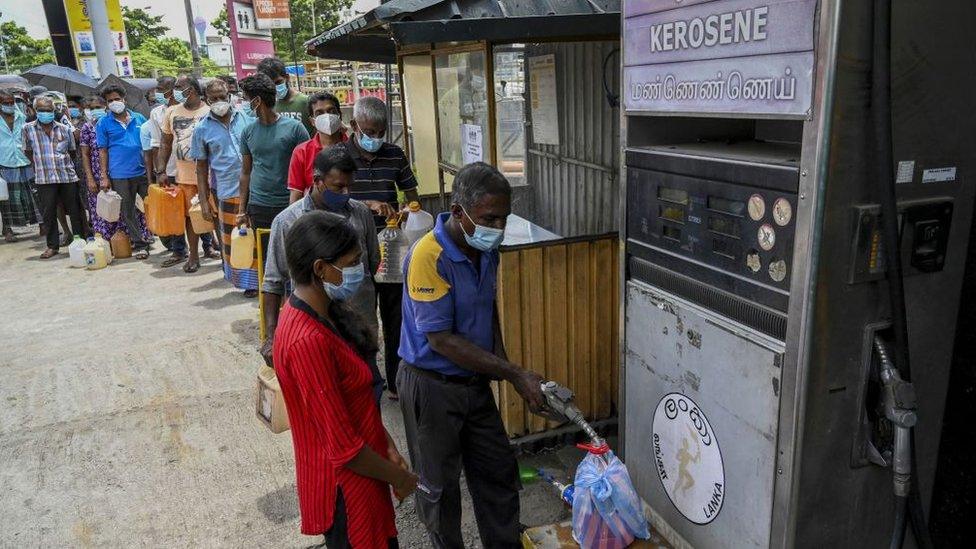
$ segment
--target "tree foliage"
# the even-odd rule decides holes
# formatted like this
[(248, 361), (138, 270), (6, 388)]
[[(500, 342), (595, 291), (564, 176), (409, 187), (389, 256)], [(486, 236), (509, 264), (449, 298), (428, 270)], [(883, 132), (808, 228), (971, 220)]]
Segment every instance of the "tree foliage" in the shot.
[(5, 49), (7, 64), (10, 72), (15, 73), (23, 72), (38, 65), (55, 62), (53, 47), (50, 38), (35, 39), (28, 35), (26, 28), (22, 27), (11, 21), (7, 21), (0, 24), (0, 33), (3, 37), (3, 45)]
[(150, 38), (159, 38), (165, 36), (171, 29), (167, 26), (162, 24), (163, 16), (159, 15), (153, 15), (146, 9), (139, 8), (131, 9), (123, 4), (122, 9), (122, 16), (125, 27), (130, 49), (129, 51), (139, 49), (146, 40)]
[(221, 9), (216, 18), (209, 23), (213, 26), (219, 36), (230, 38), (230, 30), (226, 5), (225, 3), (221, 8)]
[[(291, 20), (293, 28), (271, 30), (276, 53), (281, 58), (288, 61), (292, 61), (292, 31), (295, 35), (294, 40), (298, 61), (314, 59), (305, 52), (304, 43), (319, 34), (337, 25), (342, 12), (349, 9), (352, 4), (352, 0), (290, 0)], [(315, 34), (313, 30), (313, 1), (315, 17)]]
[[(178, 38), (173, 37), (161, 38), (149, 37), (144, 40), (139, 49), (130, 50), (132, 57), (135, 76), (143, 78), (165, 75), (175, 76), (181, 74), (191, 72), (193, 68), (192, 55), (188, 44)], [(214, 76), (227, 74), (226, 69), (219, 67), (211, 60), (205, 57), (200, 60), (203, 76)]]

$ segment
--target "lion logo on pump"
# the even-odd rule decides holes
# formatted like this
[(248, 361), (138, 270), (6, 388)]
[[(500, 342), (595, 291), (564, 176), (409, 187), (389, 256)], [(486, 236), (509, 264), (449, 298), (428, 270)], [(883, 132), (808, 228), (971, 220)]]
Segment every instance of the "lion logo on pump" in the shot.
[(703, 411), (691, 398), (680, 393), (669, 393), (660, 400), (654, 414), (652, 432), (654, 459), (662, 487), (672, 503), (681, 514), (693, 523), (701, 525), (708, 524), (718, 516), (724, 502), (726, 487), (723, 461), (717, 438)]

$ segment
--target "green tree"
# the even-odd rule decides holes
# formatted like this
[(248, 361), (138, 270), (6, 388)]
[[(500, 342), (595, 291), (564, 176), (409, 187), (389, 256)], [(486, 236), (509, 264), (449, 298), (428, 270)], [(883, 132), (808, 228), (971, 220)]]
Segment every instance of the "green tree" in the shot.
[(209, 23), (214, 27), (218, 35), (229, 38), (230, 36), (230, 30), (226, 5), (225, 3), (221, 8), (221, 9), (216, 18)]
[(171, 29), (167, 26), (162, 24), (163, 16), (159, 15), (153, 15), (146, 9), (139, 8), (131, 9), (126, 6), (122, 6), (122, 15), (129, 44), (130, 51), (140, 48), (145, 41), (150, 38), (158, 38), (166, 35)]
[(49, 38), (35, 39), (28, 35), (27, 30), (12, 21), (0, 23), (0, 32), (3, 36), (3, 41), (9, 72), (18, 73), (42, 64), (55, 62), (53, 47)]
[[(135, 76), (145, 78), (154, 76), (154, 71), (159, 75), (169, 75), (173, 76), (191, 72), (193, 68), (191, 52), (187, 43), (175, 37), (161, 38), (150, 37), (145, 39), (139, 48), (131, 51)], [(226, 70), (218, 66), (211, 59), (203, 58), (201, 62), (201, 68), (204, 76), (215, 76), (227, 74)]]
[(314, 59), (305, 52), (304, 43), (314, 37), (313, 28), (312, 8), (314, 1), (315, 24), (315, 33), (320, 34), (338, 24), (340, 13), (351, 6), (353, 0), (291, 0), (290, 9), (292, 29), (275, 29), (271, 31), (276, 53), (281, 59), (291, 62), (293, 57), (292, 50), (292, 32), (294, 32), (294, 41), (298, 61)]

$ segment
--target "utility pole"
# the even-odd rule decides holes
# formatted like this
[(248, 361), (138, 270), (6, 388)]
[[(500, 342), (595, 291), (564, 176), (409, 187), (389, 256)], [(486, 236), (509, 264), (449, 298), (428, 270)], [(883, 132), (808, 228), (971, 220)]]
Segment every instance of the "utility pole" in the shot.
[[(3, 57), (4, 73), (9, 73), (9, 69), (5, 44), (2, 31), (0, 31), (0, 51), (2, 51)], [(3, 13), (0, 11), (0, 27), (2, 27), (2, 17)], [(314, 19), (313, 24), (314, 26)], [(314, 4), (313, 7), (314, 10)]]
[(193, 20), (192, 9), (190, 0), (184, 0), (186, 18), (187, 20), (187, 27), (189, 35), (190, 46), (193, 62), (193, 75), (197, 77), (201, 77), (201, 61), (198, 43), (197, 42)]
[(106, 0), (89, 0), (88, 5), (88, 13), (91, 23), (99, 77), (103, 78), (111, 74), (119, 74), (115, 59), (115, 42), (112, 32), (109, 27)]

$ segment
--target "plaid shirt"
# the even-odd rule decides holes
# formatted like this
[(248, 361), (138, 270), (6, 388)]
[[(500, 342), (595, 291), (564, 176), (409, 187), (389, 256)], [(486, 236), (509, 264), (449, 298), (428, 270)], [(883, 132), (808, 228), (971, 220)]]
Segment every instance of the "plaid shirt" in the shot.
[(39, 185), (46, 184), (57, 184), (70, 183), (78, 181), (70, 151), (74, 151), (76, 147), (73, 135), (73, 127), (57, 122), (52, 123), (53, 128), (49, 137), (37, 120), (24, 125), (23, 130), (24, 143), (25, 149), (32, 152), (32, 159), (35, 175), (35, 183)]

